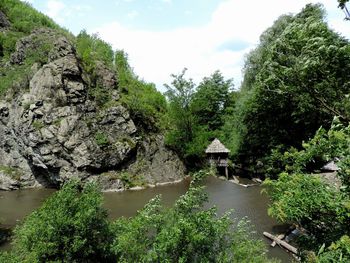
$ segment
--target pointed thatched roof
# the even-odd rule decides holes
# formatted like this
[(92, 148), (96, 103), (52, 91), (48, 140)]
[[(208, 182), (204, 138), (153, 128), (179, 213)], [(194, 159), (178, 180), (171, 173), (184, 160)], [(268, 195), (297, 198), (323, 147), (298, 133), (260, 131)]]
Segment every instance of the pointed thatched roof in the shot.
[(205, 151), (205, 153), (228, 153), (230, 152), (216, 137), (212, 142), (207, 148)]

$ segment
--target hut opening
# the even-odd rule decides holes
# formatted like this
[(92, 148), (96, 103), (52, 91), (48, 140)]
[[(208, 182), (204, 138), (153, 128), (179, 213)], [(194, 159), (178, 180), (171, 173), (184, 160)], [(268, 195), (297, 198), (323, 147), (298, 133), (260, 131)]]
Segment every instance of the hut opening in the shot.
[(230, 151), (216, 138), (215, 138), (205, 151), (206, 155), (207, 153), (208, 160), (211, 166), (215, 166), (219, 168), (224, 168), (226, 178), (228, 179), (228, 155)]

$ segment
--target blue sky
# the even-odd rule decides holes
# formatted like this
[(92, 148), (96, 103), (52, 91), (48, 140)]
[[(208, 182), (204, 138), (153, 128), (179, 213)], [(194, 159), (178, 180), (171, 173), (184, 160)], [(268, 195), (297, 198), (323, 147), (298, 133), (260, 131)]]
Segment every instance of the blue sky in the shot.
[(331, 27), (348, 38), (350, 37), (350, 23), (343, 20), (344, 16), (342, 11), (338, 9), (336, 0), (309, 1), (305, 0), (204, 0), (105, 0), (101, 1), (91, 0), (29, 0), (33, 7), (53, 18), (58, 23), (77, 35), (84, 28), (90, 33), (98, 33), (103, 39), (112, 44), (114, 49), (124, 49), (129, 55), (130, 64), (138, 75), (147, 81), (155, 83), (158, 89), (164, 91), (163, 84), (171, 81), (170, 74), (180, 72), (184, 66), (188, 68), (188, 76), (199, 82), (204, 76), (208, 76), (218, 68), (227, 78), (233, 78), (236, 88), (240, 86), (245, 55), (257, 45), (260, 34), (276, 20), (282, 14), (299, 12), (304, 5), (310, 2), (321, 2), (325, 7), (328, 14), (328, 21)]

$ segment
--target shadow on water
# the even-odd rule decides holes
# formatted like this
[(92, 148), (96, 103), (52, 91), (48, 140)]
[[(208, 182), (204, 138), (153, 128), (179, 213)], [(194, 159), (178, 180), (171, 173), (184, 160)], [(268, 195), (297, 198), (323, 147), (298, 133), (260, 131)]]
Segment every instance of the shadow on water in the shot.
[[(262, 232), (266, 231), (277, 234), (282, 232), (288, 226), (281, 226), (274, 220), (267, 215), (268, 199), (266, 195), (261, 194), (261, 186), (255, 186), (246, 188), (221, 179), (210, 177), (203, 182), (206, 187), (206, 191), (209, 195), (209, 202), (205, 205), (208, 207), (216, 206), (220, 215), (229, 210), (234, 210), (233, 217), (240, 219), (247, 217), (255, 227), (257, 237), (264, 240), (268, 246), (271, 242), (263, 237)], [(105, 200), (104, 205), (107, 209), (109, 213), (109, 218), (112, 220), (122, 216), (129, 217), (134, 215), (152, 198), (159, 194), (162, 194), (162, 201), (165, 206), (171, 206), (178, 197), (184, 194), (189, 189), (189, 181), (184, 181), (177, 184), (156, 187), (138, 191), (112, 192), (104, 193)], [(33, 210), (40, 206), (43, 201), (55, 191), (51, 189), (29, 189), (10, 192), (0, 192), (0, 215), (3, 224), (12, 227), (19, 223), (28, 214)], [(277, 246), (274, 248), (269, 248), (269, 256), (277, 258), (284, 262), (291, 262), (293, 257)], [(8, 242), (0, 246), (1, 250), (9, 249), (10, 246)]]

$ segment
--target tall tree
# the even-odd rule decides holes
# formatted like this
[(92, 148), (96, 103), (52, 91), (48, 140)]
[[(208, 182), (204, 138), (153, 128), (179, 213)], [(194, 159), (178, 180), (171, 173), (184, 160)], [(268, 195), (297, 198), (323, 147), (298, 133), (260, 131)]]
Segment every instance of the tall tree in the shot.
[(171, 85), (165, 84), (167, 91), (165, 94), (168, 99), (169, 103), (169, 113), (171, 125), (172, 129), (168, 132), (167, 137), (167, 143), (177, 150), (180, 153), (184, 154), (185, 145), (192, 140), (193, 136), (193, 117), (190, 110), (190, 104), (194, 93), (195, 85), (192, 79), (186, 79), (185, 74), (187, 69), (186, 68), (178, 75), (172, 74), (173, 80), (171, 83)]
[(215, 130), (219, 128), (223, 125), (223, 117), (225, 109), (229, 101), (229, 94), (233, 85), (231, 79), (225, 80), (223, 76), (220, 71), (216, 71), (209, 77), (205, 77), (199, 85), (193, 97), (193, 100), (191, 105), (192, 111), (195, 116), (196, 120), (199, 125), (208, 125), (209, 130)]
[(236, 108), (236, 117), (233, 126), (236, 131), (237, 143), (237, 153), (245, 160), (250, 156), (261, 158), (266, 155), (277, 145), (284, 145), (300, 147), (302, 140), (309, 139), (320, 126), (329, 127), (334, 115), (338, 115), (347, 122), (350, 118), (348, 108), (349, 103), (347, 97), (350, 91), (350, 82), (347, 73), (350, 69), (350, 46), (347, 40), (330, 30), (324, 20), (324, 11), (320, 5), (307, 5), (301, 12), (293, 17), (289, 16), (283, 16), (276, 21), (274, 25), (262, 35), (260, 45), (248, 56), (245, 67), (245, 75), (242, 90), (243, 94)]

